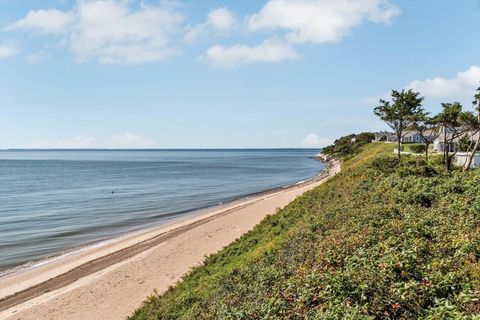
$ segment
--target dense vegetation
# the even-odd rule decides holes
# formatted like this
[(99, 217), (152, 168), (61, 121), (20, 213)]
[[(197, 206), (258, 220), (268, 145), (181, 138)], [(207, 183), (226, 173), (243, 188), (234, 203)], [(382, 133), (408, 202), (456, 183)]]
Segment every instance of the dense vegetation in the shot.
[(407, 144), (403, 144), (401, 148), (401, 151), (409, 152), (417, 154), (423, 154), (425, 151), (426, 146), (422, 143), (405, 143)]
[(366, 144), (371, 142), (375, 137), (373, 133), (368, 132), (364, 132), (359, 134), (351, 134), (340, 138), (334, 141), (334, 144), (328, 146), (323, 149), (323, 152), (339, 158), (350, 157), (354, 155), (359, 152), (361, 147)]
[(251, 231), (218, 253), (208, 257), (203, 266), (196, 268), (178, 284), (162, 295), (150, 297), (131, 318), (136, 319), (281, 319), (480, 319), (480, 170), (445, 172), (438, 158), (427, 164), (421, 156), (405, 156), (399, 159), (392, 153), (392, 145), (381, 143), (365, 144), (359, 153), (345, 162), (341, 173), (326, 183), (307, 193), (276, 214), (268, 217)]

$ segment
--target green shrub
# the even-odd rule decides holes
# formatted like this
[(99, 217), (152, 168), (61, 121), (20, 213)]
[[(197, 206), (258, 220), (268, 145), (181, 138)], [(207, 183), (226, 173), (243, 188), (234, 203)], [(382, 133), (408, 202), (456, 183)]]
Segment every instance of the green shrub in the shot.
[(480, 170), (446, 172), (434, 163), (427, 164), (422, 157), (403, 157), (400, 161), (394, 157), (388, 144), (369, 144), (363, 146), (361, 152), (345, 162), (342, 172), (326, 183), (308, 192), (274, 215), (269, 216), (252, 230), (218, 253), (208, 257), (203, 266), (197, 267), (172, 289), (159, 296), (151, 296), (130, 319), (430, 319), (480, 319)]
[(411, 152), (421, 154), (421, 153), (425, 153), (426, 147), (424, 144), (413, 144), (409, 146), (411, 151)]
[(340, 138), (334, 141), (334, 144), (323, 148), (322, 152), (330, 155), (345, 158), (351, 157), (359, 152), (361, 147), (366, 144), (371, 142), (375, 137), (373, 133), (368, 132), (364, 132), (359, 134), (351, 134)]

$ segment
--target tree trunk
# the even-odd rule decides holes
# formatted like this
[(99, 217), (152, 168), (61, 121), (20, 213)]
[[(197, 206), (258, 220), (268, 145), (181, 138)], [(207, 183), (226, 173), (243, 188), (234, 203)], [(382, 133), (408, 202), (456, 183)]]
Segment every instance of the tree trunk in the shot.
[(397, 134), (397, 153), (399, 160), (401, 157), (401, 134)]
[[(468, 171), (469, 170), (477, 151), (480, 145), (480, 132), (480, 128), (476, 128), (479, 129), (478, 134), (478, 136), (475, 145), (472, 150), (470, 155), (467, 154), (468, 159), (466, 164), (465, 164), (463, 169), (464, 171)], [(477, 102), (477, 119), (480, 127), (480, 99), (478, 99)]]
[(426, 148), (425, 153), (425, 158), (428, 165), (428, 153), (429, 143), (425, 143)]
[(469, 170), (477, 151), (480, 145), (480, 133), (479, 131), (479, 135), (476, 141), (475, 145), (472, 150), (470, 155), (467, 154), (468, 158), (467, 162), (464, 166), (463, 170), (466, 171), (468, 171)]
[(447, 141), (447, 126), (445, 123), (443, 126), (443, 164), (448, 170), (448, 154), (450, 150), (450, 143), (451, 142)]
[(452, 162), (453, 158), (451, 156), (447, 156), (446, 168), (448, 172), (449, 171), (450, 171), (452, 166)]
[(443, 134), (444, 138), (443, 141), (444, 145), (443, 156), (443, 163), (446, 167), (447, 165), (447, 155), (448, 153), (446, 137), (447, 136), (446, 131), (446, 125), (444, 125), (443, 128)]
[(447, 156), (447, 161), (446, 165), (447, 171), (450, 171), (452, 169), (453, 159), (454, 159), (457, 152), (457, 151), (455, 148), (452, 154), (448, 153)]

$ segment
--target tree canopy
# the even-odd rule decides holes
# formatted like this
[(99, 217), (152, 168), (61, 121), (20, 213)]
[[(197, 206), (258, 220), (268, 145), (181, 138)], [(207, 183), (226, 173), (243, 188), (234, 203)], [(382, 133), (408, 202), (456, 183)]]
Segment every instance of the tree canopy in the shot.
[(398, 157), (400, 157), (400, 149), (401, 139), (405, 129), (412, 126), (416, 117), (418, 117), (420, 113), (424, 112), (422, 105), (424, 98), (419, 96), (421, 94), (410, 89), (408, 90), (403, 89), (402, 91), (391, 90), (391, 102), (383, 99), (379, 101), (380, 105), (374, 108), (374, 114), (378, 116), (381, 120), (385, 121), (390, 128), (394, 131), (397, 139), (398, 149), (397, 147)]

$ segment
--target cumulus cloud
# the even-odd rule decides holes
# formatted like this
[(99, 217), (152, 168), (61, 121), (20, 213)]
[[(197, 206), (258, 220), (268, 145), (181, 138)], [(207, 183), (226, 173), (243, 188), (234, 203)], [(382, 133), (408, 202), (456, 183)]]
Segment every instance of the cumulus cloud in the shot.
[(176, 49), (170, 46), (169, 38), (183, 18), (180, 14), (158, 7), (147, 6), (132, 12), (123, 2), (111, 1), (96, 1), (80, 2), (77, 9), (78, 13), (78, 21), (71, 35), (71, 48), (82, 61), (92, 57), (98, 58), (101, 63), (122, 63), (131, 64), (162, 60), (176, 53)]
[(230, 30), (233, 26), (234, 25), (236, 20), (232, 12), (225, 8), (217, 8), (209, 13), (208, 16), (207, 22), (215, 29), (223, 31)]
[(46, 141), (34, 143), (31, 147), (33, 148), (52, 149), (73, 149), (96, 148), (116, 148), (120, 149), (135, 148), (152, 148), (157, 146), (157, 144), (154, 140), (135, 134), (127, 133), (125, 134), (117, 134), (105, 139), (101, 139), (91, 136), (87, 137), (83, 136), (78, 136), (73, 138), (53, 141)]
[(0, 59), (8, 58), (13, 56), (17, 55), (20, 51), (17, 45), (13, 43), (0, 43)]
[(316, 134), (311, 133), (307, 135), (307, 136), (303, 138), (301, 145), (306, 148), (317, 148), (324, 147), (333, 143), (332, 139), (318, 137)]
[(103, 64), (137, 64), (164, 60), (181, 52), (174, 41), (182, 38), (189, 43), (205, 36), (225, 35), (243, 26), (248, 32), (261, 31), (267, 33), (267, 39), (282, 39), (282, 41), (265, 40), (256, 45), (237, 44), (229, 46), (219, 45), (212, 46), (205, 54), (206, 60), (212, 64), (223, 68), (260, 61), (267, 62), (276, 62), (295, 58), (299, 56), (294, 49), (294, 45), (305, 43), (321, 43), (337, 41), (350, 34), (354, 28), (365, 22), (388, 24), (400, 13), (400, 9), (389, 0), (268, 0), (258, 12), (244, 18), (240, 23), (233, 12), (223, 7), (216, 8), (208, 13), (204, 22), (189, 28), (184, 27), (185, 16), (178, 12), (176, 2), (163, 1), (158, 5), (152, 5), (142, 1), (138, 5), (129, 0), (77, 0), (73, 8), (67, 11), (55, 9), (31, 10), (22, 18), (6, 26), (2, 30), (22, 30), (56, 39), (57, 43), (70, 49), (78, 62), (96, 60)]
[(29, 11), (25, 17), (11, 24), (7, 25), (6, 30), (27, 30), (36, 32), (44, 34), (67, 32), (67, 26), (73, 22), (74, 18), (73, 14), (70, 12), (64, 12), (54, 9), (48, 9), (46, 10)]
[[(392, 22), (393, 18), (400, 14), (400, 9), (388, 0), (338, 0), (334, 1), (326, 0), (269, 0), (258, 13), (246, 18), (248, 31), (280, 32), (285, 33), (285, 41), (275, 41), (267, 40), (257, 46), (250, 46), (242, 44), (238, 44), (228, 47), (217, 45), (208, 49), (205, 55), (210, 64), (217, 67), (228, 68), (238, 65), (256, 62), (278, 62), (284, 60), (299, 58), (299, 54), (293, 49), (292, 45), (307, 43), (313, 43), (317, 44), (337, 41), (350, 34), (352, 29), (366, 21), (377, 23), (388, 24)], [(193, 38), (202, 33), (201, 29), (193, 29), (191, 37)], [(274, 39), (279, 39), (277, 34)]]
[(350, 34), (352, 29), (366, 21), (387, 24), (391, 23), (392, 19), (400, 14), (400, 9), (388, 0), (338, 0), (334, 1), (326, 0), (269, 0), (258, 13), (251, 16), (248, 21), (248, 28), (253, 31), (260, 30), (275, 30), (280, 29), (286, 31), (286, 39), (292, 43), (321, 43), (337, 41)]
[(406, 87), (420, 92), (427, 97), (436, 98), (449, 98), (462, 97), (466, 95), (473, 95), (473, 91), (480, 85), (480, 67), (476, 66), (472, 66), (464, 71), (458, 73), (452, 78), (445, 78), (439, 77), (422, 80), (415, 80), (409, 83)]
[(232, 12), (225, 8), (218, 8), (208, 13), (206, 21), (202, 23), (191, 28), (185, 35), (185, 39), (190, 42), (194, 41), (203, 36), (212, 33), (217, 33), (224, 34), (231, 30), (234, 26), (236, 22), (236, 18)]
[(43, 34), (55, 34), (63, 36), (65, 41), (76, 56), (78, 61), (84, 61), (97, 58), (100, 63), (109, 64), (133, 64), (163, 60), (179, 52), (171, 43), (171, 38), (184, 19), (182, 15), (167, 8), (143, 5), (137, 9), (133, 9), (128, 5), (128, 1), (106, 0), (87, 0), (78, 1), (74, 9), (68, 12), (63, 12), (55, 9), (31, 11), (23, 18), (7, 26), (6, 30), (18, 29), (31, 31)]
[(236, 66), (258, 62), (279, 62), (284, 60), (295, 59), (299, 57), (299, 54), (289, 46), (280, 42), (272, 40), (267, 40), (256, 46), (236, 45), (230, 47), (226, 47), (219, 45), (213, 46), (206, 51), (205, 57), (209, 63), (213, 66), (226, 69)]
[[(419, 92), (427, 99), (453, 99), (459, 101), (469, 101), (473, 96), (474, 90), (480, 86), (480, 66), (470, 66), (467, 70), (459, 72), (452, 78), (439, 77), (412, 81), (404, 87), (407, 89), (412, 89)], [(390, 92), (386, 92), (376, 96), (366, 97), (362, 98), (362, 102), (368, 105), (373, 105), (378, 103), (379, 99), (390, 100)]]

